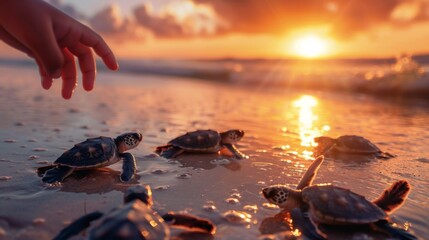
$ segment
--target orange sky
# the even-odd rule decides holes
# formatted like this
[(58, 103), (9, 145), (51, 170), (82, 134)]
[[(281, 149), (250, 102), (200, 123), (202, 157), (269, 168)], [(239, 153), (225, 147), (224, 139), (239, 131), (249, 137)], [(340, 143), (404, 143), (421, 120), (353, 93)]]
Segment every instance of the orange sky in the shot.
[[(222, 58), (226, 57), (253, 58), (304, 57), (297, 48), (298, 44), (308, 52), (318, 52), (307, 43), (302, 43), (304, 38), (310, 35), (323, 42), (321, 53), (313, 54), (317, 57), (391, 57), (404, 52), (416, 54), (429, 52), (429, 2), (424, 0), (379, 0), (375, 1), (363, 0), (308, 0), (304, 1), (288, 0), (152, 0), (108, 1), (94, 0), (89, 4), (82, 0), (51, 0), (52, 4), (89, 25), (100, 33), (108, 42), (119, 57), (126, 58)], [(14, 54), (2, 43), (0, 50), (4, 55)]]

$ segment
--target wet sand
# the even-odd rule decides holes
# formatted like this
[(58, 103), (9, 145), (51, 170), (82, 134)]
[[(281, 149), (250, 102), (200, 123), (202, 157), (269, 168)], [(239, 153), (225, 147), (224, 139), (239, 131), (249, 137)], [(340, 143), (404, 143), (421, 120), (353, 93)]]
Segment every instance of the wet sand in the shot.
[[(370, 139), (382, 149), (399, 156), (389, 160), (325, 160), (314, 183), (331, 182), (364, 195), (369, 199), (375, 198), (395, 180), (408, 179), (413, 187), (407, 202), (391, 216), (393, 222), (422, 239), (429, 235), (427, 217), (429, 206), (429, 157), (427, 153), (429, 112), (426, 104), (389, 102), (361, 95), (338, 95), (330, 93), (298, 91), (290, 89), (269, 89), (227, 85), (168, 77), (128, 75), (117, 73), (100, 73), (94, 91), (87, 93), (79, 88), (71, 101), (61, 100), (59, 82), (49, 91), (42, 91), (35, 68), (0, 67), (0, 114), (0, 239), (50, 239), (71, 221), (86, 213), (98, 210), (105, 212), (121, 204), (124, 190), (130, 185), (139, 183), (150, 184), (154, 190), (155, 208), (161, 211), (184, 211), (210, 218), (219, 225), (214, 239), (257, 239), (261, 236), (260, 224), (271, 219), (280, 210), (268, 206), (260, 193), (262, 187), (274, 184), (296, 184), (311, 161), (312, 138), (322, 134), (333, 136), (348, 134), (358, 134)], [(144, 134), (144, 142), (131, 152), (137, 157), (138, 177), (130, 183), (120, 183), (119, 178), (121, 163), (103, 169), (73, 174), (61, 186), (47, 186), (35, 173), (35, 168), (54, 161), (62, 152), (89, 137), (102, 135), (112, 137), (129, 130), (138, 130)], [(154, 148), (187, 131), (207, 128), (222, 130), (241, 128), (247, 132), (238, 147), (250, 159), (237, 160), (223, 155), (184, 155), (173, 161), (168, 161), (153, 154)], [(219, 220), (219, 215), (229, 210), (244, 211), (252, 216), (248, 223), (234, 224)], [(312, 107), (311, 102), (296, 103), (304, 95), (312, 95), (318, 104)], [(214, 213), (203, 209), (208, 205), (217, 206)], [(262, 228), (263, 233), (272, 231)]]

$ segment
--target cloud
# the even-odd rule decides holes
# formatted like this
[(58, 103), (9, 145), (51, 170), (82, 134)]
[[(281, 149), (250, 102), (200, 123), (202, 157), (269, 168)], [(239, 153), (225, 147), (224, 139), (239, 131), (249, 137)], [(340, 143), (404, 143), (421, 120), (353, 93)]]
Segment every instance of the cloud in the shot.
[(134, 40), (141, 40), (145, 38), (145, 32), (131, 20), (128, 18), (122, 16), (120, 8), (116, 5), (113, 4), (108, 6), (97, 13), (89, 19), (89, 23), (92, 28), (98, 32), (117, 41)]
[(238, 32), (248, 34), (284, 34), (300, 28), (323, 27), (328, 28), (333, 36), (345, 38), (351, 37), (359, 33), (373, 29), (379, 26), (386, 26), (395, 27), (399, 18), (403, 24), (408, 25), (418, 21), (426, 21), (428, 18), (428, 5), (425, 1), (407, 0), (379, 0), (375, 1), (347, 0), (307, 0), (303, 1), (289, 0), (214, 0), (192, 0), (197, 4), (205, 4), (211, 6), (218, 15), (228, 23), (228, 27), (226, 33)]
[(159, 38), (187, 38), (224, 35), (235, 33), (253, 35), (251, 34), (277, 35), (281, 36), (305, 29), (321, 29), (332, 37), (344, 39), (352, 38), (360, 33), (369, 33), (381, 26), (395, 28), (401, 28), (408, 27), (417, 22), (427, 21), (429, 17), (429, 0), (380, 0), (372, 1), (350, 0), (259, 0), (192, 0), (170, 1), (156, 12), (148, 4), (136, 6), (130, 16), (123, 16), (118, 5), (111, 5), (90, 17), (86, 17), (78, 12), (73, 6), (67, 5), (60, 0), (50, 0), (50, 3), (70, 15), (86, 22), (97, 31), (106, 36), (121, 40), (141, 40), (149, 35)]
[(163, 11), (155, 13), (152, 9), (150, 5), (143, 5), (139, 6), (134, 9), (134, 17), (137, 23), (149, 30), (153, 33), (153, 35), (159, 38), (175, 38), (196, 37), (207, 36), (217, 34), (218, 30), (224, 27), (223, 22), (218, 19), (212, 8), (205, 5), (198, 5), (189, 0), (185, 1), (174, 1), (164, 6)]
[(150, 13), (150, 8), (146, 5), (135, 7), (134, 12), (134, 16), (137, 23), (146, 28), (150, 30), (155, 36), (163, 38), (180, 37), (186, 36), (184, 30), (181, 24), (178, 23), (175, 17), (171, 15), (159, 16), (154, 15)]

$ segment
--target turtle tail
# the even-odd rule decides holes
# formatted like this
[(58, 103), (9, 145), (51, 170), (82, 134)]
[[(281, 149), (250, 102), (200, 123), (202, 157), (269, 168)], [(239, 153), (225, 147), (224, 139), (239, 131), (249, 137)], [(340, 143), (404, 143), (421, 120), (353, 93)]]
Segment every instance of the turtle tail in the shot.
[(181, 154), (184, 150), (178, 147), (171, 146), (161, 152), (160, 155), (162, 157), (167, 158), (165, 159), (170, 159), (175, 157)]
[(188, 229), (197, 230), (211, 234), (214, 234), (216, 231), (216, 226), (209, 220), (202, 218), (197, 217), (192, 215), (169, 212), (169, 213), (163, 215), (162, 217), (165, 221), (168, 224), (177, 227), (183, 227)]
[(387, 189), (375, 200), (372, 202), (382, 209), (387, 212), (391, 212), (397, 209), (403, 204), (409, 193), (411, 188), (410, 184), (405, 180), (401, 180), (394, 183)]
[(68, 176), (73, 172), (73, 168), (66, 166), (54, 166), (56, 167), (49, 170), (47, 170), (42, 179), (43, 182), (52, 184), (53, 183), (57, 182), (61, 182)]
[(387, 221), (383, 220), (376, 223), (374, 224), (382, 230), (388, 233), (392, 239), (411, 240), (417, 240), (417, 237), (408, 232), (404, 229), (403, 229), (396, 227), (393, 226), (392, 223), (391, 223)]

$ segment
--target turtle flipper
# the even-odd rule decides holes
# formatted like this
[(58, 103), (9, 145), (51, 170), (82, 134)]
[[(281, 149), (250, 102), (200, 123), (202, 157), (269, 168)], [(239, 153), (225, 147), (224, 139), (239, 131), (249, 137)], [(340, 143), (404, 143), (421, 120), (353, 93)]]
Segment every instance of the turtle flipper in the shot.
[(169, 213), (162, 215), (162, 217), (165, 221), (167, 224), (178, 227), (183, 227), (194, 230), (198, 230), (212, 234), (216, 233), (216, 226), (210, 221), (206, 219), (197, 217), (192, 215), (169, 212)]
[(387, 152), (381, 152), (377, 154), (376, 157), (382, 159), (387, 159), (394, 158), (397, 156), (392, 154), (391, 154)]
[(301, 179), (297, 186), (297, 189), (302, 189), (307, 186), (310, 186), (312, 183), (315, 177), (320, 166), (323, 162), (324, 160), (324, 156), (322, 155), (318, 157), (317, 157), (309, 167), (302, 178)]
[(160, 154), (164, 151), (171, 147), (171, 145), (164, 145), (156, 147), (155, 152), (155, 153)]
[(37, 168), (37, 170), (36, 171), (39, 176), (41, 175), (42, 177), (45, 173), (45, 172), (51, 169), (56, 167), (56, 165), (48, 165), (50, 166), (45, 166)]
[(79, 218), (73, 222), (61, 231), (58, 235), (53, 238), (53, 240), (65, 240), (70, 238), (71, 237), (76, 235), (83, 230), (89, 227), (91, 222), (98, 219), (103, 215), (101, 212), (96, 211), (91, 213), (90, 213), (83, 216)]
[(294, 208), (290, 213), (291, 216), (294, 229), (298, 229), (300, 230), (302, 234), (302, 238), (305, 240), (323, 240), (326, 239), (318, 234), (316, 226), (310, 220), (308, 212), (305, 212), (298, 208)]
[(388, 189), (384, 190), (382, 194), (375, 200), (372, 202), (382, 209), (387, 212), (391, 212), (397, 209), (403, 204), (407, 197), (410, 191), (411, 187), (409, 183), (405, 180), (401, 180), (392, 184)]
[(405, 230), (397, 227), (392, 226), (392, 224), (387, 221), (383, 220), (376, 223), (375, 224), (379, 229), (390, 234), (390, 236), (392, 239), (411, 240), (417, 240), (417, 237), (416, 237)]
[(64, 179), (72, 173), (74, 169), (70, 167), (66, 166), (56, 166), (56, 167), (49, 170), (45, 173), (42, 179), (43, 182), (48, 183), (62, 182)]
[(245, 155), (238, 150), (234, 145), (230, 144), (224, 144), (223, 146), (227, 148), (237, 159), (241, 159), (246, 158), (246, 155)]
[(137, 167), (136, 166), (136, 162), (134, 156), (130, 153), (127, 152), (125, 153), (120, 154), (120, 156), (123, 160), (122, 171), (120, 178), (120, 179), (122, 182), (126, 182), (132, 179), (136, 172)]
[(314, 140), (317, 144), (317, 145), (314, 150), (314, 156), (317, 157), (322, 155), (327, 156), (328, 153), (333, 149), (334, 149), (337, 143), (337, 139), (325, 136), (322, 136), (314, 138)]
[(167, 149), (162, 151), (160, 154), (160, 156), (165, 158), (168, 159), (174, 158), (183, 153), (185, 151), (181, 148), (172, 146)]

